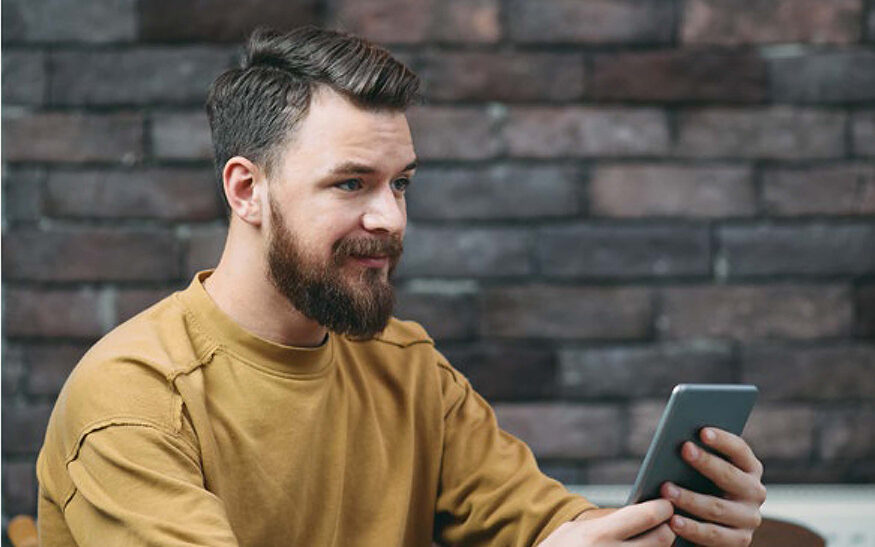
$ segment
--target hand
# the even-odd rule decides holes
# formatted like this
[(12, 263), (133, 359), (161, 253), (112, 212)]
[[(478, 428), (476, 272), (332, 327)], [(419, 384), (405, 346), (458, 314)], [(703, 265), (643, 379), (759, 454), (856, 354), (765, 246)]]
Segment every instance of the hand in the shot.
[(743, 439), (725, 431), (711, 427), (702, 429), (700, 437), (707, 446), (726, 456), (729, 462), (705, 451), (691, 442), (684, 443), (681, 452), (683, 459), (713, 482), (724, 492), (724, 497), (704, 495), (665, 482), (661, 489), (662, 496), (671, 501), (673, 505), (691, 515), (701, 518), (703, 522), (676, 515), (670, 521), (671, 529), (679, 536), (700, 545), (711, 546), (750, 545), (755, 530), (761, 523), (760, 507), (766, 499), (766, 490), (761, 481), (763, 466)]
[(543, 547), (560, 547), (613, 546), (626, 545), (640, 547), (670, 546), (676, 537), (667, 524), (673, 512), (672, 504), (664, 500), (652, 500), (639, 504), (631, 505), (617, 510), (594, 509), (583, 513), (576, 519), (561, 525), (538, 546)]

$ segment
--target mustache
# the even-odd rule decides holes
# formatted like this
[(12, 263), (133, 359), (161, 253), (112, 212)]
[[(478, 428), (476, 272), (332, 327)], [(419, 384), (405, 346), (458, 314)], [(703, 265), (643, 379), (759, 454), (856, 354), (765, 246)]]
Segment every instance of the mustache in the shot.
[(345, 237), (335, 243), (333, 253), (335, 261), (341, 261), (345, 258), (350, 257), (368, 257), (385, 256), (391, 259), (393, 262), (398, 260), (403, 252), (403, 245), (401, 237), (396, 235), (392, 235), (385, 237)]

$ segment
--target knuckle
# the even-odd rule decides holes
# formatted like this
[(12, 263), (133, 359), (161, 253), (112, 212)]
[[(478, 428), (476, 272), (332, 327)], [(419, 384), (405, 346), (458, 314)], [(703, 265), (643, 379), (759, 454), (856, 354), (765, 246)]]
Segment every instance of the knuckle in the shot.
[(718, 544), (721, 539), (719, 531), (716, 527), (712, 526), (707, 526), (704, 531), (704, 535), (705, 539), (708, 544)]
[(676, 536), (668, 524), (663, 524), (657, 528), (656, 536), (659, 543), (666, 545), (671, 545)]
[(718, 498), (711, 498), (707, 503), (706, 512), (707, 518), (712, 521), (722, 522), (723, 518), (726, 513), (726, 508), (724, 502)]
[(744, 531), (739, 537), (738, 545), (745, 547), (749, 546), (753, 540), (753, 533), (750, 531)]
[(753, 527), (754, 529), (759, 528), (759, 527), (762, 523), (762, 516), (760, 512), (759, 511), (755, 511), (753, 518)]

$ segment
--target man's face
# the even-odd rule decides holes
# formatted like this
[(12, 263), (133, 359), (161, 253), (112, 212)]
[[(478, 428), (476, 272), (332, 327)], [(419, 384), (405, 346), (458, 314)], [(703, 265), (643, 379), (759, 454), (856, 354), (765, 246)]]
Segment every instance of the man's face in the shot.
[(400, 112), (362, 110), (331, 90), (321, 89), (315, 93), (308, 113), (285, 149), (268, 186), (268, 271), (271, 281), (301, 313), (334, 331), (360, 337), (370, 337), (384, 328), (391, 314), (394, 298), (389, 279), (400, 257), (406, 220), (405, 190), (415, 167), (415, 156), (406, 117)]

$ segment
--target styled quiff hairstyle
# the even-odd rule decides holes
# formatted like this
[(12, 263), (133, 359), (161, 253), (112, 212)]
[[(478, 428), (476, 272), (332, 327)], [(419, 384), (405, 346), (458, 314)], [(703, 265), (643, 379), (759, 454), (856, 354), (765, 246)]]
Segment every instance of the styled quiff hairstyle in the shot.
[(258, 28), (249, 38), (241, 67), (225, 71), (213, 83), (209, 92), (206, 107), (211, 129), (216, 169), (221, 188), (223, 167), (232, 156), (242, 156), (262, 167), (269, 176), (277, 161), (280, 150), (293, 134), (297, 124), (306, 116), (314, 90), (323, 85), (343, 95), (356, 105), (366, 109), (402, 111), (419, 99), (419, 79), (413, 72), (384, 49), (356, 36), (340, 32), (312, 27), (303, 27), (287, 33)]

